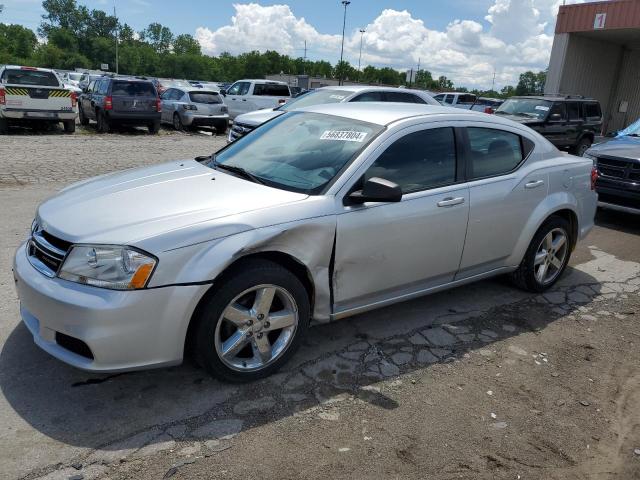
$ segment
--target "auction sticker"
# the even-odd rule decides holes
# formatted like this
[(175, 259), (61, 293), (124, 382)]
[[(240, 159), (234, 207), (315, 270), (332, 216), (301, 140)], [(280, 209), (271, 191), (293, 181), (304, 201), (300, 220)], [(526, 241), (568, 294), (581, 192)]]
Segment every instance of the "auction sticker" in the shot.
[(366, 136), (367, 136), (367, 132), (349, 131), (342, 131), (326, 130), (320, 137), (321, 140), (333, 140), (342, 141), (363, 142)]
[(537, 110), (547, 111), (551, 108), (547, 106), (537, 105), (539, 106), (535, 106), (536, 111)]
[(346, 97), (343, 95), (332, 94), (329, 98), (334, 99), (342, 100)]

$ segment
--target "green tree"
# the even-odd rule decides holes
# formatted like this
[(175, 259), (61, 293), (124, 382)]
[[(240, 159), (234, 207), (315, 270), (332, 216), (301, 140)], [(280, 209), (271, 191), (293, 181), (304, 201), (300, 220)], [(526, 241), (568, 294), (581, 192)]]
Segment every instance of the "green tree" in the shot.
[(158, 53), (168, 53), (173, 43), (173, 35), (169, 28), (157, 23), (152, 23), (144, 30), (140, 32), (141, 40), (148, 42), (156, 51)]
[(181, 34), (176, 37), (173, 42), (173, 52), (178, 55), (201, 55), (201, 49), (200, 45), (191, 35), (187, 34)]
[(36, 47), (37, 43), (36, 35), (31, 30), (20, 25), (6, 25), (0, 22), (0, 63), (26, 63), (27, 59), (32, 56)]
[(520, 74), (519, 81), (515, 89), (515, 95), (538, 94), (543, 94), (546, 81), (546, 71), (541, 71), (537, 73), (529, 71)]

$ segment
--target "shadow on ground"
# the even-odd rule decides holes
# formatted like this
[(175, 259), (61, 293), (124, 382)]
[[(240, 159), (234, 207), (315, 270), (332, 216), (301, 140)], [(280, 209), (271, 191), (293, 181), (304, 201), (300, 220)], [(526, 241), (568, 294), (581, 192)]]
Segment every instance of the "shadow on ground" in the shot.
[(581, 271), (569, 267), (559, 287), (544, 296), (531, 295), (512, 288), (502, 279), (486, 281), (389, 307), (336, 323), (312, 328), (300, 350), (282, 372), (262, 381), (243, 385), (223, 384), (207, 376), (205, 372), (189, 365), (168, 369), (113, 375), (94, 375), (71, 368), (44, 353), (34, 345), (31, 336), (22, 324), (16, 327), (7, 340), (0, 355), (0, 387), (8, 402), (21, 418), (39, 432), (66, 444), (107, 452), (101, 461), (109, 461), (109, 452), (131, 451), (170, 440), (197, 439), (222, 441), (240, 431), (296, 414), (303, 410), (323, 405), (330, 399), (346, 393), (384, 409), (395, 409), (397, 404), (370, 386), (381, 380), (441, 362), (451, 362), (470, 351), (485, 348), (490, 343), (525, 332), (538, 330), (593, 299), (601, 291), (597, 280)]

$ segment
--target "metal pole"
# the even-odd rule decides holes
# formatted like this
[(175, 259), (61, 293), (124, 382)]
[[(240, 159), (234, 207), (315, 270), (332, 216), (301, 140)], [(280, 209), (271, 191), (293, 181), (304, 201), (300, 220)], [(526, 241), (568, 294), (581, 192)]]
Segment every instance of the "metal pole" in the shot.
[(116, 74), (120, 73), (119, 72), (119, 66), (118, 47), (118, 38), (119, 34), (118, 29), (118, 23), (116, 12), (116, 8), (114, 4), (114, 16), (116, 20), (115, 35), (115, 39), (116, 69)]
[[(342, 35), (341, 51), (339, 67), (340, 66), (341, 68), (343, 59), (344, 41), (346, 21), (346, 15), (347, 7), (351, 2), (347, 0), (342, 0), (342, 2), (341, 2), (344, 6), (343, 26)], [(339, 80), (339, 85), (343, 85), (342, 71), (340, 71)]]
[(363, 34), (365, 33), (365, 29), (360, 29), (359, 31), (361, 34), (360, 51), (359, 56), (358, 67), (358, 71), (360, 75), (361, 63), (362, 52), (363, 42)]

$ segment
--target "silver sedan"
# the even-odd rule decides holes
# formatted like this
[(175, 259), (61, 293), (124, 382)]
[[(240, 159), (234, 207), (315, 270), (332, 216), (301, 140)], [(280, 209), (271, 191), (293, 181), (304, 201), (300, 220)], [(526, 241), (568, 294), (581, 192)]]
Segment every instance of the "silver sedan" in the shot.
[(191, 127), (214, 127), (217, 134), (223, 134), (227, 131), (229, 120), (228, 109), (219, 93), (220, 92), (201, 89), (194, 87), (189, 88), (173, 87), (168, 89), (161, 95), (162, 107), (161, 122), (171, 124), (177, 130), (182, 130)]
[(538, 293), (551, 287), (561, 275), (576, 244), (592, 227), (596, 208), (595, 173), (591, 160), (564, 154), (530, 128), (494, 116), (437, 106), (367, 103), (314, 106), (282, 115), (205, 159), (173, 162), (104, 176), (68, 187), (39, 206), (29, 239), (16, 251), (14, 269), (23, 319), (39, 347), (69, 364), (91, 371), (118, 371), (179, 364), (188, 351), (212, 374), (229, 381), (249, 381), (273, 373), (294, 353), (311, 322), (330, 322), (379, 307), (500, 274), (509, 274), (518, 286)]

